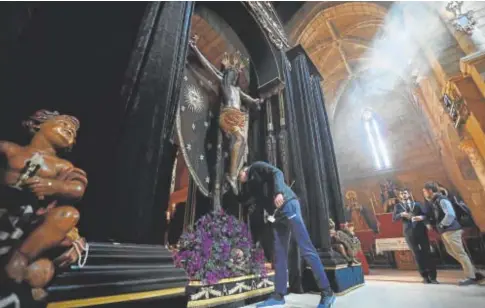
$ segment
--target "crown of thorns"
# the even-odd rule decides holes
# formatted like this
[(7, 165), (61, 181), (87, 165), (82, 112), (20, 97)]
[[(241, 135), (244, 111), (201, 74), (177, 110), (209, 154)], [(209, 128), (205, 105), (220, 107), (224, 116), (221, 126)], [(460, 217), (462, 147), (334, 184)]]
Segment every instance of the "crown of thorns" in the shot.
[(243, 57), (239, 51), (235, 51), (237, 52), (231, 54), (225, 53), (221, 62), (226, 69), (234, 69), (240, 72), (248, 65), (249, 61)]

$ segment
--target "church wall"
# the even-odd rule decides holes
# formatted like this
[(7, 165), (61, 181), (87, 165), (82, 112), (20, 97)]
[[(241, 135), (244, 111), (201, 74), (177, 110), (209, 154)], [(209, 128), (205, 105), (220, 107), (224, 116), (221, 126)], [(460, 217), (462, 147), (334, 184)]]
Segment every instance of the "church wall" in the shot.
[(436, 83), (432, 77), (421, 80), (420, 85), (419, 95), (422, 107), (429, 120), (431, 131), (440, 148), (440, 155), (442, 164), (451, 182), (470, 208), (480, 229), (485, 231), (485, 192), (477, 177), (475, 170), (470, 164), (470, 160), (460, 149), (460, 139), (457, 132), (452, 126), (450, 119), (441, 106), (440, 97)]
[(396, 172), (405, 169), (423, 169), (439, 160), (439, 153), (435, 143), (432, 139), (428, 128), (424, 123), (423, 115), (413, 104), (411, 95), (406, 95), (405, 85), (399, 85), (398, 91), (384, 91), (374, 96), (362, 99), (361, 95), (349, 93), (343, 100), (339, 111), (336, 115), (332, 129), (336, 150), (338, 166), (342, 181), (353, 179), (379, 175), (383, 171), (377, 170), (369, 137), (365, 131), (362, 116), (363, 110), (368, 109), (374, 112), (390, 162), (390, 167), (387, 171)]
[[(447, 187), (451, 187), (452, 183), (449, 179), (445, 169), (440, 163), (429, 165), (425, 168), (421, 167), (405, 170), (372, 175), (358, 179), (346, 180), (342, 180), (342, 187), (343, 193), (353, 189), (357, 194), (358, 202), (377, 214), (381, 214), (385, 213), (384, 205), (381, 202), (380, 193), (380, 184), (385, 183), (386, 179), (390, 179), (400, 187), (404, 187), (410, 189), (416, 201), (423, 202), (422, 189), (424, 183), (428, 181), (437, 181)], [(359, 227), (356, 225), (357, 232)]]

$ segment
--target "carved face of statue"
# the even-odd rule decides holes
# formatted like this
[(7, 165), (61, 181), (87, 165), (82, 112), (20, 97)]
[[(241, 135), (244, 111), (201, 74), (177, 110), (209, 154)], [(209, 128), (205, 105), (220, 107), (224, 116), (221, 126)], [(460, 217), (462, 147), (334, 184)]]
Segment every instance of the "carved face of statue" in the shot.
[(77, 128), (74, 123), (65, 117), (60, 116), (49, 120), (45, 122), (40, 125), (38, 133), (43, 134), (55, 147), (60, 148), (69, 148), (74, 145), (77, 134)]
[(234, 86), (236, 86), (238, 82), (239, 72), (235, 69), (231, 68), (227, 68), (229, 69), (225, 69), (223, 73), (223, 83), (226, 84)]

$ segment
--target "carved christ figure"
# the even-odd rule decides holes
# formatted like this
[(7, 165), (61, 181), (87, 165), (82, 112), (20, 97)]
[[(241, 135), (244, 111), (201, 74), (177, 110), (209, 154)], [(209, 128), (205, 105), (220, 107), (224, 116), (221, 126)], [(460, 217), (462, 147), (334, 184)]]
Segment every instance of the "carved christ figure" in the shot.
[(232, 137), (233, 142), (231, 151), (229, 172), (227, 179), (234, 193), (238, 195), (237, 176), (239, 167), (240, 167), (247, 141), (247, 137), (244, 130), (246, 123), (246, 114), (241, 111), (241, 102), (252, 104), (259, 106), (262, 100), (258, 98), (253, 98), (242, 91), (239, 85), (239, 76), (245, 66), (245, 61), (238, 52), (231, 55), (225, 53), (222, 62), (222, 73), (209, 62), (209, 61), (200, 51), (196, 45), (198, 37), (194, 36), (189, 44), (192, 49), (199, 60), (215, 79), (219, 80), (222, 94), (222, 102), (223, 106), (219, 118), (219, 125), (223, 132)]

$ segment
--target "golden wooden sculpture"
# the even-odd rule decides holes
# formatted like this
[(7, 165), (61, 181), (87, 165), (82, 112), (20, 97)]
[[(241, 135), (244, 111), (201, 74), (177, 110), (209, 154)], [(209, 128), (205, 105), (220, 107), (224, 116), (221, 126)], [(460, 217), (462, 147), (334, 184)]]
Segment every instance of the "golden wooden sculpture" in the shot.
[[(56, 156), (59, 151), (71, 149), (75, 142), (80, 122), (74, 117), (44, 110), (40, 110), (22, 124), (33, 134), (30, 144), (23, 146), (7, 141), (0, 141), (0, 158), (4, 159), (4, 166), (0, 166), (0, 183), (3, 187), (1, 204), (10, 216), (22, 206), (31, 209), (31, 214), (25, 225), (25, 231), (14, 225), (16, 232), (26, 233), (22, 235), (12, 233), (11, 238), (16, 239), (10, 248), (4, 273), (12, 280), (18, 283), (26, 280), (33, 288), (34, 299), (42, 299), (46, 294), (42, 289), (53, 277), (56, 266), (64, 267), (78, 260), (87, 244), (75, 227), (79, 219), (79, 212), (72, 204), (83, 197), (87, 184), (87, 178), (84, 171), (75, 167), (68, 161)], [(65, 248), (62, 254), (53, 260), (44, 257), (40, 258), (44, 252), (57, 247)]]

